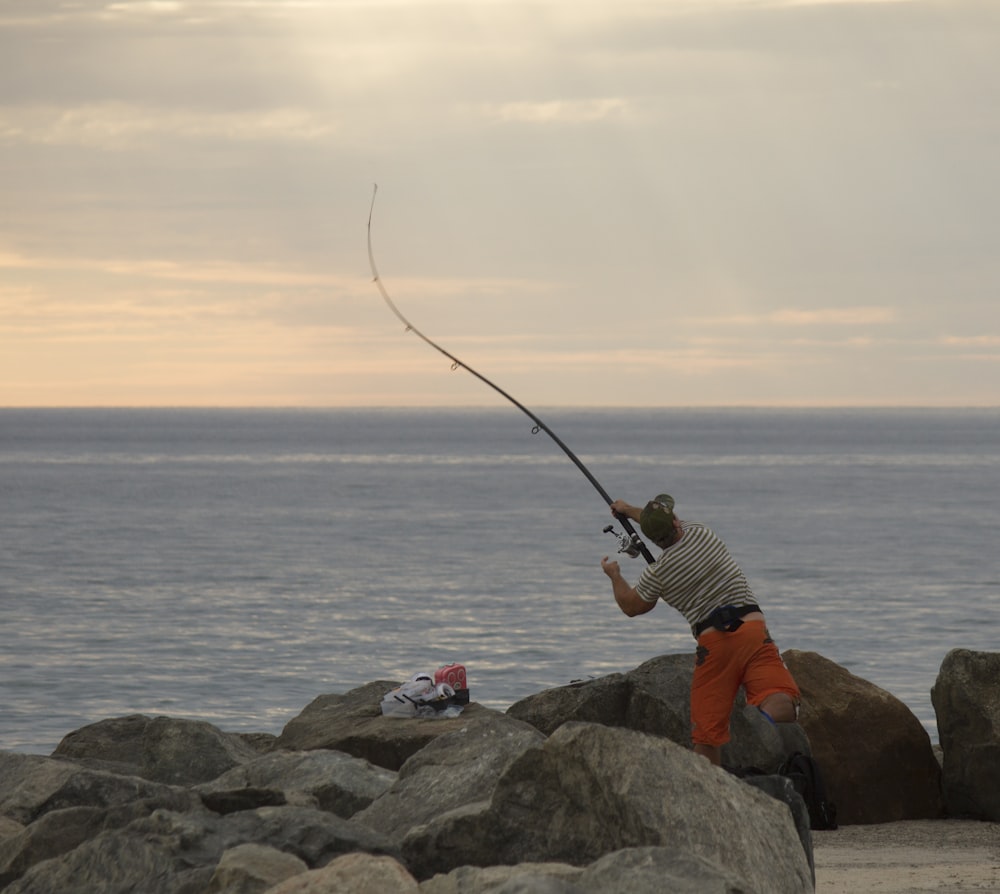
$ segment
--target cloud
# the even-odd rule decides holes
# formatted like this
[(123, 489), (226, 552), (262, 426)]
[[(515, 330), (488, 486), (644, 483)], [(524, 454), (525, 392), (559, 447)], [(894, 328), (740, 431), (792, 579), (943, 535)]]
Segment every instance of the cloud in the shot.
[(950, 346), (970, 347), (1000, 347), (1000, 335), (981, 335), (977, 336), (947, 336), (942, 339), (943, 343)]
[(896, 321), (897, 315), (894, 308), (881, 306), (859, 306), (855, 307), (836, 307), (812, 309), (794, 308), (784, 308), (761, 314), (742, 314), (728, 315), (709, 318), (695, 318), (695, 322), (714, 325), (747, 326), (763, 326), (774, 325), (790, 327), (824, 326), (886, 325)]
[(896, 317), (894, 309), (885, 307), (849, 307), (845, 308), (824, 308), (815, 310), (789, 309), (778, 310), (768, 315), (767, 320), (780, 325), (797, 326), (830, 325), (843, 326), (885, 324), (893, 322)]
[(0, 108), (0, 145), (21, 143), (48, 146), (73, 146), (113, 151), (122, 151), (163, 146), (164, 142), (215, 140), (234, 142), (298, 143), (320, 140), (335, 134), (337, 129), (328, 116), (309, 109), (291, 107), (253, 110), (244, 112), (172, 108), (153, 108), (117, 102), (108, 102), (70, 107), (42, 105), (26, 106), (8, 106)]
[(594, 99), (508, 102), (480, 107), (480, 113), (485, 119), (505, 123), (551, 124), (573, 124), (590, 123), (623, 116), (628, 113), (629, 104), (626, 100), (618, 98), (592, 98)]
[(357, 285), (358, 277), (302, 271), (271, 266), (264, 263), (239, 263), (227, 260), (213, 261), (184, 261), (149, 258), (136, 259), (59, 256), (34, 256), (13, 252), (0, 252), (0, 269), (23, 269), (42, 270), (52, 273), (59, 271), (70, 271), (107, 274), (124, 277), (224, 284), (283, 285), (288, 286), (317, 285), (331, 288)]

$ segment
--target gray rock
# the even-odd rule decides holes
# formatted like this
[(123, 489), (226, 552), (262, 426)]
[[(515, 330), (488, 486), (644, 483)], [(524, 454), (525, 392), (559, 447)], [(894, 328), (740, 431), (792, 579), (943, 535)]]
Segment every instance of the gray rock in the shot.
[[(282, 806), (290, 803), (281, 790), (260, 788), (248, 786), (243, 788), (214, 790), (201, 793), (201, 801), (204, 807), (213, 812), (222, 815), (271, 806)], [(302, 799), (306, 802), (316, 806), (310, 799)]]
[(25, 829), (24, 825), (8, 817), (0, 815), (0, 843), (21, 833)]
[(190, 795), (182, 789), (150, 781), (134, 776), (122, 776), (104, 771), (92, 770), (67, 761), (10, 752), (0, 752), (0, 813), (27, 826), (47, 812), (73, 807), (106, 807), (143, 801), (152, 801), (162, 806), (186, 809), (190, 806)]
[[(623, 850), (607, 855), (585, 869), (576, 883), (584, 894), (660, 894), (665, 891), (675, 894), (741, 894), (750, 890), (740, 876), (720, 864), (692, 853), (680, 854), (670, 847), (646, 847)], [(779, 889), (768, 887), (759, 890), (769, 892)]]
[(899, 699), (818, 654), (789, 650), (782, 654), (803, 695), (799, 722), (808, 736), (814, 758), (822, 769), (830, 801), (835, 804), (840, 825), (884, 823), (903, 820), (936, 818), (942, 815), (941, 772), (927, 733), (914, 715)]
[(756, 767), (766, 774), (774, 773), (790, 754), (797, 752), (811, 755), (811, 746), (804, 729), (797, 723), (772, 723), (755, 707), (746, 705), (744, 693), (740, 690), (731, 718), (731, 740), (722, 748), (722, 763), (727, 766), (740, 767)]
[(646, 662), (627, 674), (615, 674), (550, 689), (525, 698), (509, 707), (507, 714), (534, 726), (549, 736), (565, 722), (590, 722), (633, 729), (667, 737), (679, 744), (688, 744), (690, 740), (690, 684), (694, 660), (691, 654), (661, 656)]
[(691, 652), (659, 656), (645, 662), (626, 674), (632, 689), (624, 725), (631, 729), (656, 735), (664, 736), (682, 747), (690, 747), (691, 741), (690, 710), (690, 693), (694, 664), (694, 651), (693, 646)]
[(583, 872), (582, 868), (563, 863), (526, 863), (510, 866), (502, 865), (481, 867), (475, 866), (461, 866), (445, 874), (439, 874), (421, 882), (419, 888), (420, 894), (496, 894), (501, 891), (522, 889), (532, 891), (557, 891), (561, 894), (577, 894), (581, 891), (576, 882)]
[(243, 844), (225, 851), (214, 871), (204, 894), (260, 894), (289, 878), (307, 871), (309, 867), (299, 858), (266, 845), (252, 844)]
[(500, 776), (527, 748), (539, 745), (545, 737), (532, 726), (498, 713), (438, 737), (403, 764), (396, 780), (388, 791), (355, 816), (355, 820), (373, 828), (393, 839), (401, 840), (410, 829), (457, 807), (489, 798)]
[(141, 891), (145, 894), (183, 894), (205, 891), (224, 853), (242, 844), (259, 844), (296, 856), (309, 867), (320, 867), (341, 854), (361, 851), (394, 855), (393, 849), (378, 834), (325, 811), (303, 807), (285, 806), (246, 811), (220, 817), (207, 811), (182, 813), (162, 810), (119, 829), (101, 833), (58, 859), (38, 863), (10, 885), (4, 894), (49, 894), (56, 891), (72, 891), (76, 894), (114, 894)]
[(807, 860), (809, 864), (812, 881), (815, 885), (815, 867), (811, 823), (807, 806), (789, 778), (777, 775), (762, 775), (744, 778), (743, 782), (754, 787), (788, 806)]
[(470, 702), (457, 718), (412, 718), (384, 717), (381, 713), (381, 699), (384, 694), (400, 684), (390, 681), (374, 681), (342, 695), (332, 694), (318, 697), (286, 725), (276, 743), (276, 748), (290, 750), (332, 749), (362, 758), (373, 764), (396, 772), (407, 759), (439, 736), (499, 713)]
[(955, 816), (967, 816), (996, 822), (1000, 821), (1000, 654), (957, 649), (946, 654), (931, 692), (943, 754), (943, 784), (948, 814)]
[(157, 841), (146, 840), (141, 836), (106, 832), (82, 844), (59, 859), (46, 860), (33, 866), (23, 875), (4, 889), (5, 894), (51, 894), (71, 891), (75, 894), (123, 894), (141, 890), (145, 894), (175, 894), (181, 880), (178, 874), (183, 871), (171, 853)]
[(741, 894), (749, 890), (736, 875), (704, 858), (691, 854), (679, 854), (670, 847), (643, 847), (619, 850), (605, 856), (584, 868), (557, 863), (526, 863), (515, 866), (461, 867), (447, 874), (435, 876), (421, 883), (419, 894), (572, 894)]
[(53, 756), (68, 759), (89, 767), (175, 785), (189, 785), (212, 780), (236, 765), (253, 758), (259, 753), (245, 736), (224, 732), (206, 722), (166, 717), (150, 718), (142, 714), (99, 721), (68, 734), (53, 752)]
[(490, 801), (467, 806), (438, 817), (408, 834), (402, 849), (411, 872), (422, 880), (465, 864), (481, 866), (530, 862), (556, 862), (585, 866), (616, 850), (643, 847), (669, 847), (678, 855), (698, 856), (734, 874), (747, 888), (774, 893), (812, 891), (811, 871), (787, 806), (753, 789), (689, 751), (663, 738), (595, 724), (568, 723), (560, 727), (540, 746), (528, 749), (501, 777)]
[(313, 870), (291, 878), (269, 890), (267, 894), (356, 894), (416, 894), (419, 885), (399, 862), (391, 858), (360, 854), (351, 854), (337, 858), (321, 869)]
[(627, 727), (626, 719), (632, 686), (624, 674), (617, 673), (586, 681), (579, 681), (530, 695), (511, 705), (507, 710), (507, 716), (531, 725), (548, 737), (565, 722), (572, 721), (600, 723), (605, 725)]
[(103, 831), (107, 809), (96, 807), (72, 807), (47, 813), (15, 836), (0, 843), (0, 890), (21, 876), (36, 863), (64, 854)]
[[(228, 799), (236, 805), (248, 793), (257, 793), (255, 805), (253, 797), (248, 800), (248, 806), (271, 806), (282, 803), (311, 804), (347, 819), (369, 805), (390, 788), (397, 778), (394, 772), (370, 764), (365, 760), (335, 751), (318, 750), (314, 751), (277, 751), (252, 760), (195, 789), (211, 809), (215, 810)], [(268, 796), (274, 805), (259, 802)], [(219, 808), (216, 812), (234, 812)]]

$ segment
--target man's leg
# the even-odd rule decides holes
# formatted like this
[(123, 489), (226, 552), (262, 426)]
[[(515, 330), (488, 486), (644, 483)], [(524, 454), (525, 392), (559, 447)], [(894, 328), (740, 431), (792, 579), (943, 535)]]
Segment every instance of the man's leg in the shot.
[(708, 745), (696, 744), (692, 747), (695, 753), (707, 758), (713, 764), (717, 766), (721, 765), (721, 754), (722, 750), (720, 746), (714, 746)]
[(729, 634), (716, 631), (707, 631), (699, 638), (691, 691), (691, 714), (693, 749), (695, 753), (707, 758), (712, 764), (721, 765), (722, 746), (729, 740), (729, 720), (742, 673), (742, 662), (733, 660), (732, 642)]
[(755, 706), (775, 723), (792, 723), (797, 721), (798, 705), (801, 697), (797, 686), (767, 630), (761, 622), (752, 622), (754, 628), (761, 628), (762, 638), (760, 646), (750, 658), (743, 681), (748, 703)]
[(775, 692), (765, 698), (757, 707), (775, 723), (794, 723), (797, 719), (797, 710), (795, 701), (789, 694), (782, 692)]

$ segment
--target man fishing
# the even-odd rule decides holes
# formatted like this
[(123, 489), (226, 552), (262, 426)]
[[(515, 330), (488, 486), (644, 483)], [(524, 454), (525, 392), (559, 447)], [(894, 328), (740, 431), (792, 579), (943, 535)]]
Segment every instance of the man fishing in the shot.
[(691, 692), (691, 715), (693, 750), (719, 766), (722, 746), (729, 741), (729, 721), (738, 688), (744, 685), (748, 704), (756, 706), (771, 722), (795, 722), (801, 695), (767, 629), (764, 616), (743, 573), (720, 538), (706, 525), (679, 520), (674, 513), (674, 498), (662, 493), (640, 509), (620, 499), (610, 503), (613, 515), (638, 521), (644, 535), (663, 551), (643, 572), (634, 588), (623, 578), (619, 563), (604, 556), (600, 565), (611, 581), (614, 597), (621, 610), (630, 618), (651, 611), (660, 598), (685, 616), (698, 643)]

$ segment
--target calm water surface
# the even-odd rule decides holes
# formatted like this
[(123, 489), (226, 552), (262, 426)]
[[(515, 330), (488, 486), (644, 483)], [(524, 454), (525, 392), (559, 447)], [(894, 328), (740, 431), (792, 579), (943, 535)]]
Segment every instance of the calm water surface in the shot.
[[(619, 614), (598, 561), (616, 545), (602, 529), (611, 519), (601, 497), (549, 438), (513, 408), (486, 410), (0, 410), (0, 625), (0, 747), (47, 754), (66, 733), (92, 721), (136, 712), (206, 719), (228, 730), (277, 732), (315, 696), (462, 660), (476, 701), (500, 709), (540, 689), (633, 667), (652, 656), (694, 647), (682, 618), (664, 605), (636, 620)], [(1000, 410), (538, 410), (612, 495), (638, 502), (666, 489), (676, 497), (680, 517), (708, 522), (724, 538), (747, 572), (780, 647), (818, 652), (901, 698), (937, 740), (929, 692), (946, 651), (958, 647), (996, 651), (1000, 645), (1000, 573), (996, 556), (1000, 494)], [(643, 560), (622, 559), (627, 577), (637, 578)]]

